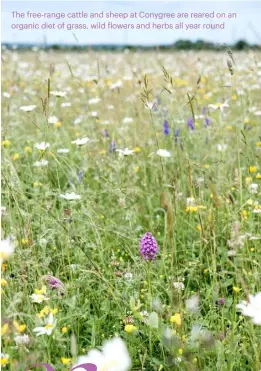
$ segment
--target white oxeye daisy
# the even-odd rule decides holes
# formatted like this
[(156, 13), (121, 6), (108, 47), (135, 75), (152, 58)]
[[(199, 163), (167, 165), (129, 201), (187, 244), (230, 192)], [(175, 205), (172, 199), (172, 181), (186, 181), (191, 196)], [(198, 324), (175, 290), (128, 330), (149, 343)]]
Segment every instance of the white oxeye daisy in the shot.
[(217, 147), (218, 151), (219, 151), (223, 152), (227, 150), (228, 145), (226, 144), (217, 144)]
[(40, 142), (42, 143), (36, 143), (34, 147), (39, 150), (41, 151), (45, 151), (46, 149), (50, 147), (50, 144), (45, 142)]
[(65, 102), (61, 104), (61, 106), (62, 108), (71, 107), (71, 103), (69, 102)]
[(152, 110), (154, 108), (155, 104), (155, 102), (146, 102), (145, 105), (145, 107), (149, 109), (150, 110)]
[(60, 197), (67, 200), (71, 201), (75, 200), (79, 200), (81, 197), (82, 196), (75, 194), (74, 192), (72, 193), (60, 194)]
[(12, 96), (7, 92), (3, 92), (3, 96), (6, 98), (10, 98)]
[(133, 122), (133, 118), (129, 117), (125, 117), (123, 120), (124, 125), (125, 124), (132, 123)]
[(131, 359), (128, 352), (127, 348), (123, 340), (118, 337), (109, 340), (104, 343), (100, 351), (96, 349), (92, 349), (86, 356), (80, 356), (77, 360), (75, 366), (87, 363), (92, 363), (96, 365), (98, 370), (103, 371), (101, 370), (116, 371), (126, 371), (130, 370), (131, 364)]
[(1, 367), (4, 367), (2, 368), (6, 367), (6, 366), (9, 362), (9, 355), (4, 353), (1, 353)]
[(48, 165), (48, 161), (46, 160), (39, 160), (41, 161), (36, 161), (34, 164), (34, 166), (39, 167), (43, 166), (47, 166)]
[(119, 154), (120, 157), (132, 155), (135, 151), (127, 148), (123, 149), (116, 149), (116, 150)]
[(62, 149), (58, 149), (57, 152), (58, 153), (62, 153), (62, 154), (70, 152), (69, 151), (69, 149), (65, 148), (60, 148)]
[(89, 99), (88, 103), (91, 105), (92, 105), (96, 104), (100, 102), (100, 98), (96, 97), (98, 98), (93, 98)]
[(116, 82), (111, 84), (110, 87), (111, 90), (113, 90), (117, 88), (120, 88), (123, 84), (121, 80), (120, 80)]
[(87, 137), (83, 137), (85, 138), (79, 138), (71, 142), (72, 144), (76, 144), (76, 145), (80, 146), (84, 145), (90, 141), (91, 140)]
[(58, 97), (65, 97), (67, 94), (67, 92), (59, 91), (51, 91), (50, 94), (55, 96)]
[(25, 112), (29, 112), (34, 110), (36, 107), (36, 105), (29, 105), (27, 106), (21, 106), (20, 109), (21, 110)]
[(60, 120), (55, 116), (49, 116), (48, 119), (48, 123), (51, 124), (55, 124)]
[(52, 313), (50, 313), (48, 317), (45, 321), (45, 325), (42, 327), (37, 327), (33, 329), (33, 333), (34, 331), (36, 334), (36, 336), (46, 335), (50, 336), (55, 328), (56, 326), (56, 322), (57, 322), (54, 318)]
[(243, 301), (236, 306), (241, 312), (244, 316), (246, 316), (251, 317), (254, 324), (261, 325), (261, 292), (260, 292), (255, 295), (249, 295), (248, 301)]
[(222, 112), (223, 112), (224, 108), (229, 107), (228, 103), (227, 102), (226, 100), (224, 103), (210, 104), (207, 106), (211, 109), (214, 110), (214, 111), (218, 109)]
[(186, 200), (186, 206), (195, 206), (196, 202), (195, 203), (195, 198), (191, 197), (188, 197)]
[(168, 151), (164, 149), (158, 149), (156, 152), (156, 154), (160, 157), (166, 158), (171, 157), (171, 153)]
[(42, 301), (47, 301), (50, 299), (47, 297), (45, 296), (47, 295), (41, 294), (32, 293), (34, 294), (30, 295), (31, 298), (33, 303), (39, 303), (37, 304), (44, 302)]
[(250, 188), (249, 188), (251, 193), (254, 194), (258, 193), (258, 184), (254, 183), (253, 182), (250, 186)]

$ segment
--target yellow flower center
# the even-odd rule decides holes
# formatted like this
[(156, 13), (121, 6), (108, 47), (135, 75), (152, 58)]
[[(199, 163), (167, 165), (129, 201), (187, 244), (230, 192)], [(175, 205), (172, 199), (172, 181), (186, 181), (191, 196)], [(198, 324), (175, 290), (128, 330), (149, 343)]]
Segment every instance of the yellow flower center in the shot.
[(51, 329), (55, 326), (52, 324), (47, 324), (46, 326), (45, 324), (45, 329), (47, 330), (50, 329)]

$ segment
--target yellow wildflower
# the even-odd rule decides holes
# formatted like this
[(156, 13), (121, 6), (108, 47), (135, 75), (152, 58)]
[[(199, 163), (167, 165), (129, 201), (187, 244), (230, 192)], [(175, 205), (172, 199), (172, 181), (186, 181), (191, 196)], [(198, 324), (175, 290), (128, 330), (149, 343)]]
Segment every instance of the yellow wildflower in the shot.
[(252, 183), (252, 177), (246, 177), (245, 181), (246, 185), (248, 185)]
[(26, 146), (24, 149), (25, 152), (30, 153), (32, 152), (32, 148), (30, 146)]
[(181, 347), (178, 351), (178, 354), (181, 355), (183, 354), (183, 349)]
[(137, 329), (137, 327), (131, 324), (129, 324), (125, 326), (125, 331), (128, 333), (132, 333), (136, 331)]
[(3, 286), (3, 287), (7, 285), (7, 281), (5, 279), (1, 279), (1, 286)]
[(6, 323), (1, 327), (1, 335), (5, 335), (9, 330), (9, 325), (10, 324)]
[(238, 293), (241, 289), (238, 287), (233, 287), (233, 291), (236, 293)]
[(260, 142), (256, 142), (256, 146), (259, 147), (261, 147), (261, 140)]
[(249, 166), (248, 171), (249, 169), (249, 173), (253, 173), (257, 172), (257, 167), (255, 166)]
[(13, 321), (13, 324), (17, 332), (21, 333), (25, 331), (26, 330), (26, 326), (25, 324), (21, 324), (21, 326), (17, 321)]
[(11, 142), (11, 141), (7, 139), (5, 140), (4, 140), (1, 142), (2, 146), (6, 148), (6, 147), (10, 146)]
[(180, 327), (182, 323), (181, 317), (180, 313), (176, 313), (175, 315), (171, 316), (170, 321), (170, 322), (175, 324)]
[(64, 326), (61, 330), (62, 333), (67, 333), (68, 331), (68, 327)]
[(58, 308), (52, 308), (54, 309), (50, 309), (51, 313), (54, 315), (56, 315), (58, 312)]
[(59, 120), (58, 122), (56, 122), (55, 126), (57, 127), (55, 128), (59, 128), (63, 125), (62, 124)]
[(185, 212), (189, 213), (188, 212), (194, 213), (192, 212), (197, 212), (198, 209), (197, 206), (188, 206), (185, 208)]
[(43, 184), (40, 182), (37, 181), (33, 183), (33, 187), (41, 187)]
[(68, 365), (71, 364), (72, 360), (71, 358), (61, 357), (61, 361), (64, 365)]
[(37, 315), (38, 318), (42, 318), (47, 315), (48, 315), (50, 311), (50, 307), (49, 306), (45, 306)]
[(2, 355), (1, 358), (1, 366), (5, 367), (8, 363), (9, 361), (9, 357), (6, 355)]
[(17, 161), (15, 160), (19, 159), (20, 155), (19, 153), (15, 153), (12, 158), (13, 161)]
[(261, 178), (261, 173), (259, 173), (256, 175), (256, 179), (260, 180)]
[(35, 289), (34, 292), (36, 294), (40, 294), (40, 295), (42, 294), (46, 294), (46, 287), (44, 284), (40, 290), (39, 289)]
[(136, 147), (135, 146), (134, 151), (137, 153), (141, 152), (141, 148), (140, 147)]

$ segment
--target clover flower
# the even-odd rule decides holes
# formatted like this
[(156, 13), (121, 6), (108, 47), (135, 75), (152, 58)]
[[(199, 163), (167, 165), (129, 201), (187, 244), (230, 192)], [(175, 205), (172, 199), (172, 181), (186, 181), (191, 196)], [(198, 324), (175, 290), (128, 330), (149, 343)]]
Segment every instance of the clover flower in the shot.
[(42, 278), (46, 281), (47, 281), (51, 289), (57, 289), (55, 290), (62, 292), (60, 293), (65, 293), (65, 289), (63, 284), (61, 280), (58, 278), (54, 276), (50, 275), (47, 275)]

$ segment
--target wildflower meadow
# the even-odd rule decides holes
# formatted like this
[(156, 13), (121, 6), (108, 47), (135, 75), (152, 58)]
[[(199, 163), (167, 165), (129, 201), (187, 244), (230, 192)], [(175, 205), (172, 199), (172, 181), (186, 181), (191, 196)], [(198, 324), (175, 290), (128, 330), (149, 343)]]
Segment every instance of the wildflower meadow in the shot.
[(261, 101), (261, 55), (259, 51), (232, 52), (228, 49), (215, 52), (122, 50), (116, 51), (56, 51), (34, 48), (29, 51), (2, 49), (2, 231), (1, 252), (2, 274), (2, 345), (1, 364), (4, 370), (24, 371), (37, 363), (49, 363), (55, 371), (69, 370), (79, 364), (94, 363), (99, 371), (198, 371), (261, 371)]

